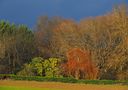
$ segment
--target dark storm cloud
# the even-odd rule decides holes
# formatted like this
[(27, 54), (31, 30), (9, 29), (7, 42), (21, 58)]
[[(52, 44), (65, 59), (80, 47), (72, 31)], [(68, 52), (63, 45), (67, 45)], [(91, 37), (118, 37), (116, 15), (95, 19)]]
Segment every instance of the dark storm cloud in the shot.
[(80, 19), (91, 16), (95, 16), (102, 15), (106, 13), (112, 9), (113, 5), (119, 4), (123, 2), (124, 2), (128, 3), (128, 0), (0, 0), (0, 19), (4, 19), (8, 20), (12, 22), (19, 23), (28, 24), (26, 25), (32, 26), (34, 25), (38, 17), (42, 15), (55, 16), (61, 16), (67, 18), (72, 18), (79, 21)]

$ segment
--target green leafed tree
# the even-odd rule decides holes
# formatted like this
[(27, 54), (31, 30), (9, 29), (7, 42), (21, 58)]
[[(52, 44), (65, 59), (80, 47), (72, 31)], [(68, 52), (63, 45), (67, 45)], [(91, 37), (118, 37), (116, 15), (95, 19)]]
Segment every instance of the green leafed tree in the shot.
[(29, 62), (34, 55), (36, 50), (35, 48), (35, 44), (34, 44), (35, 42), (33, 32), (27, 27), (23, 25), (19, 25), (11, 24), (7, 22), (3, 21), (0, 21), (0, 67), (3, 64), (6, 69), (5, 71), (4, 69), (0, 71), (0, 73), (15, 73), (20, 70), (23, 64)]

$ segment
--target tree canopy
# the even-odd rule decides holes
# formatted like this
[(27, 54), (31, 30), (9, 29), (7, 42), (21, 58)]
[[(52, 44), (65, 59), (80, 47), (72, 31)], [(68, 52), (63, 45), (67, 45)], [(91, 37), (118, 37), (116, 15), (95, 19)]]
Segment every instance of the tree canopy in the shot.
[(27, 75), (32, 76), (65, 77), (71, 77), (79, 79), (103, 79), (124, 80), (128, 79), (128, 16), (127, 9), (126, 5), (121, 5), (116, 7), (110, 12), (102, 16), (93, 17), (82, 19), (79, 23), (71, 19), (66, 19), (59, 17), (53, 17), (49, 18), (48, 16), (41, 16), (37, 22), (37, 24), (33, 31), (26, 26), (24, 25), (9, 24), (11, 23), (4, 21), (0, 21), (0, 74), (8, 74)]

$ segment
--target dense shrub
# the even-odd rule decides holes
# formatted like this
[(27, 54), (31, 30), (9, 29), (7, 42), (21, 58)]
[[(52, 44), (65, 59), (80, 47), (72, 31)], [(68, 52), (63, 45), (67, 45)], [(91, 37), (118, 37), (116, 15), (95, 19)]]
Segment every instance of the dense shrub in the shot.
[(48, 58), (50, 59), (46, 59), (44, 63), (45, 73), (47, 77), (60, 77), (61, 76), (60, 73), (60, 67), (59, 69), (61, 60), (57, 58)]
[(19, 76), (34, 76), (35, 75), (30, 64), (25, 64), (23, 69), (16, 74)]
[(18, 76), (11, 74), (0, 74), (0, 79), (1, 79), (6, 76), (7, 77), (9, 78), (7, 79), (18, 80), (23, 80), (34, 81), (49, 82), (56, 82), (71, 83), (75, 83), (90, 84), (124, 84), (128, 85), (128, 80), (79, 80), (72, 78), (67, 78), (69, 77), (65, 78), (63, 77), (59, 78), (51, 77), (47, 77), (33, 76)]
[(23, 69), (17, 73), (17, 75), (22, 76), (39, 76), (54, 77), (60, 77), (60, 75), (61, 77), (59, 68), (60, 64), (59, 66), (61, 60), (57, 58), (54, 58), (44, 59), (40, 57), (36, 57), (31, 60), (33, 61), (28, 64), (25, 64)]

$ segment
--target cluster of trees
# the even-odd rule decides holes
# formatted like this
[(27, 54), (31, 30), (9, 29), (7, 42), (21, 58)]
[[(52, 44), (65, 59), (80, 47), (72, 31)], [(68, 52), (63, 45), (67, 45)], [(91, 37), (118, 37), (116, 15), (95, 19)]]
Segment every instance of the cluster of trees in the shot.
[(0, 22), (0, 73), (14, 73), (18, 75), (31, 75), (29, 76), (36, 75), (42, 76), (59, 77), (73, 77), (79, 79), (128, 79), (128, 20), (127, 9), (125, 5), (120, 5), (122, 6), (115, 7), (111, 12), (107, 14), (102, 16), (92, 17), (85, 19), (81, 20), (79, 23), (74, 21), (75, 20), (64, 19), (60, 17), (56, 17), (48, 18), (47, 16), (43, 16), (39, 18), (36, 28), (33, 32), (25, 26), (21, 25), (22, 26), (11, 25), (6, 22)]
[(31, 58), (33, 58), (35, 49), (34, 42), (33, 43), (34, 39), (34, 35), (32, 31), (30, 29), (23, 25), (16, 26), (16, 25), (8, 23), (9, 22), (0, 21), (0, 73), (15, 73), (21, 69), (22, 65), (26, 63), (31, 61)]

